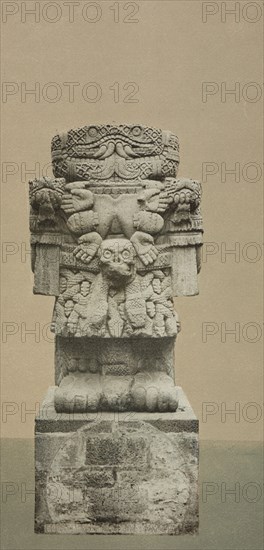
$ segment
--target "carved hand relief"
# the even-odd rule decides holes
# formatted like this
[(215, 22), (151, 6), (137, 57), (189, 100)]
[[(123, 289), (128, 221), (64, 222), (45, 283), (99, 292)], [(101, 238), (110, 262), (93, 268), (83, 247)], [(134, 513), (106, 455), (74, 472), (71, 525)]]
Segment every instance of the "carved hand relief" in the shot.
[[(177, 401), (174, 394), (172, 342), (179, 331), (178, 317), (173, 308), (173, 296), (198, 294), (197, 275), (199, 268), (199, 253), (202, 242), (202, 222), (200, 213), (201, 187), (197, 181), (177, 178), (179, 155), (178, 139), (172, 133), (141, 126), (102, 126), (85, 126), (54, 137), (52, 141), (52, 158), (54, 179), (45, 178), (30, 182), (30, 221), (33, 269), (35, 274), (34, 292), (56, 296), (52, 324), (57, 340), (57, 368), (59, 384), (55, 399), (58, 410), (90, 410), (95, 406), (115, 410), (175, 410)], [(153, 359), (153, 350), (149, 349), (149, 356), (135, 362), (135, 342), (149, 342), (163, 342), (162, 352), (167, 366)], [(158, 393), (162, 392), (161, 405), (138, 399), (135, 392), (140, 377), (142, 389), (158, 384)], [(114, 355), (118, 356), (116, 372), (111, 361), (110, 375), (100, 358), (108, 340), (113, 339)], [(121, 407), (118, 396), (107, 398), (107, 384), (117, 383), (121, 371), (127, 373), (126, 381), (122, 380), (123, 394)], [(129, 362), (119, 358), (119, 346), (128, 345)], [(77, 389), (83, 396), (82, 404), (72, 404)], [(67, 349), (68, 362), (62, 363), (63, 348)], [(75, 341), (81, 343), (77, 362)], [(73, 369), (71, 365), (79, 363), (80, 367)], [(101, 343), (94, 347), (94, 338)]]

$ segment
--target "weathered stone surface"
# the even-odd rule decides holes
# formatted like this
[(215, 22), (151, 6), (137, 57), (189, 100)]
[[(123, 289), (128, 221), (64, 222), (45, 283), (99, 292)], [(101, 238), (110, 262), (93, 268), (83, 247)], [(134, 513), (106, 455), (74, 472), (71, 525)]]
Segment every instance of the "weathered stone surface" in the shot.
[(69, 414), (63, 412), (59, 413), (55, 410), (54, 403), (54, 395), (55, 387), (50, 387), (42, 404), (40, 411), (35, 420), (36, 430), (37, 434), (44, 433), (48, 433), (52, 434), (59, 432), (60, 434), (75, 431), (89, 423), (90, 432), (96, 431), (98, 422), (104, 430), (104, 432), (111, 431), (109, 421), (109, 419), (116, 422), (133, 424), (134, 421), (145, 421), (164, 432), (190, 432), (198, 433), (198, 422), (188, 400), (181, 387), (176, 387), (179, 401), (179, 405), (176, 412), (167, 412), (166, 414), (157, 412), (122, 412), (108, 413), (104, 411), (77, 413), (76, 412)]
[(91, 125), (57, 135), (52, 139), (52, 159), (54, 178), (44, 178), (30, 182), (30, 223), (35, 293), (56, 296), (52, 321), (52, 329), (56, 336), (56, 378), (55, 407), (58, 412), (84, 412), (97, 410), (175, 411), (178, 403), (174, 382), (174, 364), (173, 347), (181, 326), (173, 306), (173, 296), (198, 294), (197, 275), (200, 268), (199, 251), (202, 241), (202, 223), (200, 211), (201, 189), (199, 182), (185, 178), (177, 179), (179, 160), (179, 139), (170, 132), (139, 125)]
[(180, 326), (172, 297), (196, 295), (198, 291), (197, 276), (200, 269), (200, 248), (202, 244), (201, 187), (198, 181), (177, 177), (179, 162), (179, 139), (170, 132), (139, 125), (90, 125), (56, 135), (52, 141), (53, 177), (30, 181), (30, 224), (35, 293), (55, 296), (52, 325), (56, 343), (55, 366), (55, 387), (49, 393), (36, 421), (36, 531), (48, 533), (149, 533), (172, 534), (194, 532), (197, 526), (197, 471), (198, 423), (181, 389), (175, 386), (174, 367), (174, 347)]
[[(100, 418), (83, 419), (83, 425), (76, 429), (76, 414), (70, 415), (63, 414), (61, 419), (51, 418), (48, 423), (44, 417), (45, 402), (36, 425), (36, 532), (43, 533), (86, 534), (91, 533), (134, 534), (138, 533), (175, 534), (196, 532), (198, 523), (197, 490), (198, 476), (198, 445), (197, 422), (184, 395), (180, 390), (181, 401), (177, 413), (168, 413), (170, 420), (166, 420), (166, 414), (160, 414), (158, 429), (151, 420), (157, 413), (134, 413), (131, 417), (125, 413), (106, 413)], [(63, 433), (65, 427), (66, 415), (72, 429)], [(56, 431), (50, 432), (51, 423), (56, 424)], [(187, 431), (196, 426), (196, 431)], [(184, 416), (179, 424), (181, 412)], [(46, 403), (51, 399), (52, 390)], [(38, 431), (42, 426), (42, 432)]]

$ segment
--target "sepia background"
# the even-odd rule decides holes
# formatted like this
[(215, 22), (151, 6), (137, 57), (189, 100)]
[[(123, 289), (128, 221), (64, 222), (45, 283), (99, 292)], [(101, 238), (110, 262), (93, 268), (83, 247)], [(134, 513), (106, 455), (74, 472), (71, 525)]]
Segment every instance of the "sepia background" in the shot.
[[(48, 328), (52, 313), (53, 298), (32, 295), (33, 278), (30, 269), (28, 216), (28, 180), (35, 176), (50, 175), (50, 141), (57, 132), (84, 125), (100, 123), (139, 123), (173, 131), (179, 136), (181, 159), (179, 175), (199, 179), (203, 185), (202, 210), (205, 230), (202, 269), (199, 279), (200, 293), (197, 297), (182, 297), (174, 301), (183, 326), (176, 347), (176, 383), (183, 387), (200, 421), (200, 437), (210, 450), (226, 441), (233, 467), (245, 447), (254, 457), (263, 433), (263, 368), (262, 364), (263, 324), (261, 291), (263, 251), (262, 236), (262, 199), (263, 177), (262, 141), (262, 104), (263, 100), (262, 47), (263, 4), (259, 2), (201, 2), (197, 0), (143, 0), (135, 2), (98, 1), (94, 2), (2, 2), (2, 203), (2, 393), (3, 415), (1, 425), (2, 438), (10, 438), (8, 449), (15, 461), (21, 453), (11, 440), (34, 440), (34, 415), (48, 387), (54, 383), (54, 350), (53, 337)], [(217, 546), (213, 535), (209, 542), (181, 548), (235, 548), (236, 535), (223, 546)], [(166, 546), (164, 537), (155, 548), (176, 548), (175, 539)], [(259, 527), (251, 523), (250, 537), (259, 536)], [(254, 539), (256, 544), (239, 547), (259, 549), (259, 539)], [(99, 544), (93, 539), (94, 548), (106, 547), (106, 539)], [(240, 510), (241, 520), (249, 515), (248, 508)], [(217, 453), (209, 464), (218, 464)], [(25, 14), (33, 6), (36, 14)], [(6, 548), (14, 548), (9, 538)], [(78, 548), (85, 548), (84, 542), (78, 542)], [(48, 542), (38, 542), (40, 549)], [(18, 536), (16, 548), (21, 548)], [(142, 547), (150, 547), (146, 540)]]

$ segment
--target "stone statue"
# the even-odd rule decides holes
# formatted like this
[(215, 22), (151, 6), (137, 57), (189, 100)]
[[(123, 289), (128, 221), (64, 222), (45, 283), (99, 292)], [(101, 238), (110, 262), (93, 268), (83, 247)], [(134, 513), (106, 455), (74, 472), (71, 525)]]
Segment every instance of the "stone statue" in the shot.
[(174, 384), (174, 343), (180, 328), (178, 317), (173, 308), (173, 297), (198, 294), (197, 275), (200, 268), (200, 249), (202, 242), (202, 223), (200, 211), (201, 188), (199, 182), (189, 179), (177, 179), (179, 160), (178, 138), (170, 132), (139, 125), (98, 125), (84, 127), (54, 136), (52, 143), (52, 158), (54, 177), (30, 181), (30, 221), (34, 293), (56, 296), (51, 328), (56, 336), (56, 378), (55, 407), (57, 412), (118, 411), (176, 411), (178, 404), (177, 391)]
[(196, 532), (198, 523), (198, 422), (182, 389), (174, 384), (174, 347), (180, 324), (173, 305), (173, 297), (196, 295), (202, 239), (202, 223), (200, 211), (201, 187), (197, 181), (177, 178), (179, 155), (178, 139), (171, 132), (138, 125), (92, 125), (58, 135), (52, 139), (52, 158), (54, 177), (30, 181), (30, 220), (34, 293), (56, 296), (51, 326), (56, 338), (55, 371), (55, 387), (49, 389), (36, 419), (35, 446), (36, 497), (35, 528), (37, 533), (90, 534), (178, 534)]

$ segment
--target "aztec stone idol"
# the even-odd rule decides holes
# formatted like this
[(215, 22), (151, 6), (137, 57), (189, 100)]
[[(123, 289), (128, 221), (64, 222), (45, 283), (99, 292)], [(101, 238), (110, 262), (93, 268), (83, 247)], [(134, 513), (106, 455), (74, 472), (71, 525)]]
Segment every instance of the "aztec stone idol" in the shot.
[[(198, 295), (197, 276), (200, 269), (200, 254), (202, 242), (201, 189), (199, 182), (186, 178), (178, 178), (179, 148), (178, 138), (171, 132), (140, 125), (88, 125), (56, 135), (52, 140), (51, 152), (54, 177), (30, 181), (30, 223), (34, 293), (55, 297), (51, 328), (55, 335), (55, 387), (49, 390), (45, 403), (52, 417), (40, 416), (36, 418), (36, 532), (69, 534), (104, 533), (133, 534), (137, 533), (176, 534), (196, 531), (197, 526), (197, 443), (198, 423), (181, 388), (176, 387), (174, 377), (174, 348), (181, 325), (176, 310), (178, 296)], [(55, 480), (60, 489), (63, 501), (51, 501), (50, 486)]]
[(78, 412), (102, 410), (115, 411), (176, 411), (178, 402), (174, 381), (174, 347), (180, 324), (173, 303), (173, 297), (197, 294), (197, 277), (202, 239), (202, 223), (200, 211), (201, 188), (199, 182), (189, 179), (177, 179), (179, 160), (178, 138), (170, 132), (139, 125), (99, 125), (84, 127), (56, 135), (52, 141), (52, 159), (54, 178), (44, 178), (30, 182), (30, 221), (33, 271), (35, 276), (34, 293), (56, 296), (51, 327), (56, 336), (56, 379), (55, 406), (57, 411)]

